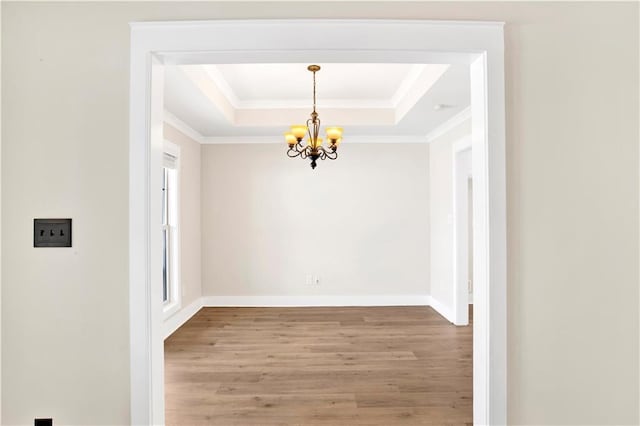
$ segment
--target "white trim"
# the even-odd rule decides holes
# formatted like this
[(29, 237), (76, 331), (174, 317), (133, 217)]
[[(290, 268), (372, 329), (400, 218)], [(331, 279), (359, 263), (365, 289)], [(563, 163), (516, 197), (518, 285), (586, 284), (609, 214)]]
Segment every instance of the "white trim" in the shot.
[[(200, 144), (277, 144), (284, 145), (282, 136), (230, 136), (210, 137), (204, 136), (166, 109), (164, 111), (164, 122), (170, 125)], [(382, 143), (409, 143), (414, 144), (427, 143), (426, 139), (418, 136), (410, 135), (361, 135), (349, 137), (348, 144), (354, 144), (373, 143), (377, 144)]]
[(420, 76), (426, 68), (427, 64), (413, 64), (409, 71), (399, 85), (395, 92), (392, 96), (390, 100), (390, 104), (393, 108), (397, 108), (401, 101), (406, 98), (411, 90), (416, 89), (415, 86)]
[[(175, 216), (173, 225), (169, 224), (166, 228), (170, 234), (169, 240), (174, 242), (173, 250), (169, 249), (170, 258), (169, 275), (169, 300), (163, 303), (162, 310), (164, 319), (168, 318), (181, 309), (182, 305), (181, 258), (182, 245), (181, 240), (181, 195), (180, 187), (181, 183), (181, 146), (170, 141), (164, 138), (163, 145), (163, 153), (169, 154), (175, 158), (175, 167), (173, 170), (175, 177), (173, 181), (175, 202), (174, 209)], [(164, 168), (168, 165), (163, 164)]]
[(469, 106), (457, 114), (428, 133), (425, 139), (429, 143), (456, 127), (466, 120), (469, 120), (471, 117), (471, 107)]
[[(201, 144), (277, 144), (285, 146), (284, 137), (280, 136), (231, 136), (227, 137), (203, 137)], [(381, 135), (374, 135), (370, 136), (362, 135), (349, 137), (347, 144), (357, 144), (370, 143), (374, 144), (389, 143), (399, 143), (422, 144), (426, 143), (425, 139), (421, 137), (410, 135), (391, 135), (387, 136)]]
[[(435, 27), (480, 28), (486, 27), (504, 29), (505, 21), (482, 21), (460, 20), (426, 20), (418, 19), (410, 20), (388, 19), (373, 20), (361, 19), (259, 19), (255, 20), (251, 19), (230, 19), (228, 20), (209, 21), (201, 20), (159, 21), (148, 21), (132, 22), (129, 24), (132, 29), (158, 29), (163, 30), (169, 27), (176, 29), (199, 29), (204, 30), (212, 27), (212, 24), (219, 28), (228, 27), (250, 26), (258, 23), (270, 27), (277, 27), (289, 24), (302, 24), (306, 29), (314, 25), (331, 23), (332, 24), (357, 25), (365, 26), (373, 24), (388, 25), (386, 26), (396, 25), (426, 27), (424, 26)], [(246, 37), (251, 41), (251, 37)]]
[(506, 336), (506, 201), (504, 51), (504, 24), (495, 22), (392, 20), (252, 20), (156, 22), (136, 23), (131, 26), (130, 119), (130, 245), (130, 333), (131, 423), (136, 424), (159, 424), (164, 422), (161, 297), (151, 283), (158, 282), (160, 260), (160, 233), (152, 232), (154, 223), (159, 223), (157, 210), (160, 206), (150, 191), (150, 183), (159, 179), (162, 118), (162, 70), (155, 58), (177, 65), (189, 63), (290, 62), (353, 62), (373, 63), (388, 62), (470, 64), (474, 184), (474, 317), (474, 423), (479, 424), (506, 424), (507, 379)]
[(470, 133), (469, 135), (464, 136), (458, 140), (453, 143), (453, 149), (454, 153), (458, 153), (472, 148), (472, 141)]
[[(216, 85), (218, 89), (226, 99), (229, 104), (236, 110), (239, 109), (239, 105), (241, 105), (241, 101), (236, 95), (234, 91), (215, 64), (211, 64), (209, 65), (204, 65), (201, 67), (204, 71), (209, 77), (212, 81), (212, 83)], [(217, 108), (219, 106), (216, 104)]]
[(320, 307), (324, 306), (331, 307), (360, 306), (426, 306), (430, 305), (431, 300), (430, 296), (425, 294), (411, 295), (388, 295), (311, 295), (291, 296), (287, 295), (277, 296), (254, 296), (250, 295), (230, 296), (204, 296), (202, 304), (205, 307)]
[(413, 108), (432, 88), (446, 72), (450, 68), (450, 64), (431, 64), (427, 66), (418, 77), (414, 85), (399, 102), (394, 109), (394, 113), (395, 123), (399, 123)]
[[(419, 91), (418, 97), (422, 97), (437, 80), (429, 81), (427, 85), (415, 86), (418, 80), (429, 64), (412, 64), (407, 73), (401, 81), (393, 95), (388, 99), (376, 99), (364, 100), (323, 98), (322, 103), (323, 108), (379, 108), (396, 109), (399, 105), (411, 92)], [(221, 72), (215, 64), (209, 64), (202, 67), (205, 72), (235, 110), (244, 109), (272, 109), (309, 108), (308, 100), (286, 100), (273, 98), (256, 100), (240, 100)], [(436, 66), (445, 66), (443, 72), (449, 68), (449, 64), (432, 64)]]
[(455, 324), (454, 317), (452, 309), (436, 299), (430, 296), (430, 306), (438, 313), (450, 322)]
[[(450, 64), (412, 64), (393, 95), (388, 99), (372, 99), (368, 100), (356, 99), (343, 99), (323, 98), (322, 103), (323, 111), (334, 108), (343, 109), (388, 109), (395, 118), (395, 123), (399, 122), (406, 114), (433, 86), (448, 69)], [(200, 66), (202, 72), (207, 75), (218, 92), (222, 95), (223, 99), (211, 96), (207, 97), (217, 108), (224, 109), (230, 106), (233, 110), (229, 117), (237, 118), (239, 110), (252, 109), (266, 110), (277, 109), (308, 109), (308, 99), (302, 100), (264, 99), (256, 100), (240, 100), (231, 86), (215, 64)], [(192, 73), (183, 69), (184, 75), (188, 78), (206, 95), (204, 87), (199, 84), (198, 78), (202, 73)]]
[(362, 306), (430, 306), (439, 314), (452, 323), (451, 311), (438, 301), (425, 294), (420, 295), (374, 295), (320, 296), (204, 296), (200, 297), (164, 321), (163, 326), (163, 334), (166, 339), (204, 307), (340, 307), (351, 306), (355, 307)]
[(208, 137), (203, 138), (202, 144), (210, 145), (241, 144), (279, 144), (285, 147), (284, 137), (272, 135), (273, 136), (230, 136)]
[[(180, 119), (168, 110), (164, 109), (164, 122), (189, 137), (193, 140), (201, 144), (284, 144), (282, 136), (267, 135), (265, 136), (204, 136), (185, 122)], [(426, 143), (430, 143), (438, 137), (470, 118), (470, 107), (467, 107), (459, 113), (439, 126), (431, 132), (425, 138), (414, 135), (363, 135), (351, 136), (347, 139), (349, 144), (355, 144), (372, 143), (376, 144), (383, 143), (409, 143), (413, 144)]]
[(131, 424), (164, 424), (164, 357), (161, 325), (163, 320), (162, 313), (162, 288), (156, 283), (161, 283), (161, 232), (152, 232), (152, 224), (161, 224), (161, 193), (151, 189), (156, 187), (152, 182), (160, 182), (163, 135), (162, 104), (151, 100), (163, 98), (164, 69), (158, 58), (145, 48), (142, 39), (133, 28), (131, 33), (130, 78), (130, 125), (129, 262), (130, 380), (130, 396)]
[(204, 141), (205, 137), (186, 123), (180, 119), (172, 113), (166, 109), (164, 109), (164, 122), (168, 124), (185, 135), (199, 143), (205, 143)]
[[(2, 268), (1, 243), (0, 246), (0, 424), (2, 424), (2, 330), (1, 320), (2, 316), (2, 308), (1, 310), (2, 302), (2, 274), (1, 272)], [(2, 204), (1, 189), (2, 187), (1, 180), (2, 172), (1, 174), (2, 154), (2, 124), (1, 126), (2, 119), (1, 106), (2, 102), (0, 102), (0, 241), (2, 241), (1, 236), (2, 233), (1, 228)], [(2, 99), (2, 86), (1, 82), (2, 66), (1, 54), (0, 56), (0, 99)], [(2, 32), (2, 5), (0, 5), (0, 35)]]
[(203, 307), (203, 299), (204, 298), (200, 297), (185, 307), (181, 309), (171, 316), (166, 319), (163, 324), (163, 333), (164, 339), (166, 339), (191, 318)]
[(466, 326), (469, 322), (468, 308), (469, 300), (468, 284), (469, 280), (468, 273), (468, 262), (461, 262), (460, 258), (468, 259), (469, 246), (468, 219), (468, 182), (469, 174), (460, 169), (460, 154), (471, 150), (472, 146), (471, 135), (467, 135), (453, 143), (451, 160), (452, 164), (452, 173), (453, 249), (452, 255), (453, 277), (452, 287), (453, 293), (453, 305), (452, 309), (453, 323), (459, 326)]
[[(322, 98), (322, 111), (324, 116), (327, 110), (337, 109), (342, 110), (362, 109), (367, 111), (381, 109), (387, 110), (395, 116), (395, 106), (389, 101), (374, 99), (367, 100), (351, 99), (344, 99)], [(261, 100), (241, 101), (235, 111), (237, 113), (246, 110), (298, 110), (302, 109), (307, 111), (311, 102), (307, 99), (303, 100), (289, 99), (288, 100), (282, 99), (263, 99)], [(343, 111), (342, 114), (346, 115), (351, 111)], [(250, 125), (250, 122), (244, 125)]]

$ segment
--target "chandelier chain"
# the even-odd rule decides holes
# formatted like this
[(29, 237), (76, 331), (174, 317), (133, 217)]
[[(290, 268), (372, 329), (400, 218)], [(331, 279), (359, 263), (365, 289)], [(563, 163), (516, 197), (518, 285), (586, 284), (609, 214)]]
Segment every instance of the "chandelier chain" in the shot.
[(316, 71), (313, 71), (313, 112), (316, 112)]

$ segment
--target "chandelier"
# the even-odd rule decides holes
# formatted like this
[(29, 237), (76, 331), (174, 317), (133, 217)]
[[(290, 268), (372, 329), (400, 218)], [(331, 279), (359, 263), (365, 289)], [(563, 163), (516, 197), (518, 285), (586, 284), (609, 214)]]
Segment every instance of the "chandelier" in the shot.
[[(328, 127), (326, 130), (327, 139), (329, 143), (328, 147), (323, 146), (323, 139), (318, 137), (320, 129), (320, 120), (316, 111), (316, 74), (321, 68), (317, 65), (310, 65), (306, 68), (313, 73), (313, 110), (311, 113), (311, 118), (307, 120), (306, 125), (295, 125), (291, 126), (290, 131), (285, 133), (285, 139), (288, 146), (287, 155), (291, 158), (300, 157), (304, 159), (310, 158), (312, 170), (316, 168), (318, 159), (323, 160), (327, 159), (334, 160), (338, 158), (337, 149), (341, 141), (343, 129), (339, 127)], [(305, 134), (309, 136), (306, 141), (306, 147), (302, 142)]]

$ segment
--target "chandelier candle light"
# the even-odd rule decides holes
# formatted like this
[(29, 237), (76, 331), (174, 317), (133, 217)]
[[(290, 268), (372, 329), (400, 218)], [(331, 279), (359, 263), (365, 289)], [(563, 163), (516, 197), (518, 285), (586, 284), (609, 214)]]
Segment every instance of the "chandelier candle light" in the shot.
[[(323, 139), (318, 137), (320, 129), (320, 120), (316, 111), (316, 72), (320, 71), (320, 66), (316, 65), (310, 65), (306, 68), (313, 73), (313, 110), (311, 114), (311, 118), (307, 120), (306, 125), (292, 125), (290, 131), (285, 133), (285, 138), (288, 148), (287, 155), (291, 158), (300, 157), (304, 159), (310, 158), (312, 170), (316, 168), (318, 159), (324, 160), (327, 159), (334, 160), (338, 158), (337, 149), (341, 141), (343, 129), (339, 127), (328, 127), (326, 130), (327, 139), (329, 142), (328, 148), (323, 146)], [(306, 147), (301, 143), (306, 133), (308, 136)]]

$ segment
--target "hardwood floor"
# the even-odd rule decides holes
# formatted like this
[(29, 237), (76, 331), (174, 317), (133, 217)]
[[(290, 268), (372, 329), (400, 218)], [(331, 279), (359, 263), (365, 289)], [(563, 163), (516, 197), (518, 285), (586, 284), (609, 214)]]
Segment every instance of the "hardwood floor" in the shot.
[(204, 308), (165, 341), (166, 421), (168, 425), (389, 425), (459, 425), (472, 423), (472, 327), (455, 327), (428, 307), (357, 307), (353, 308)]

